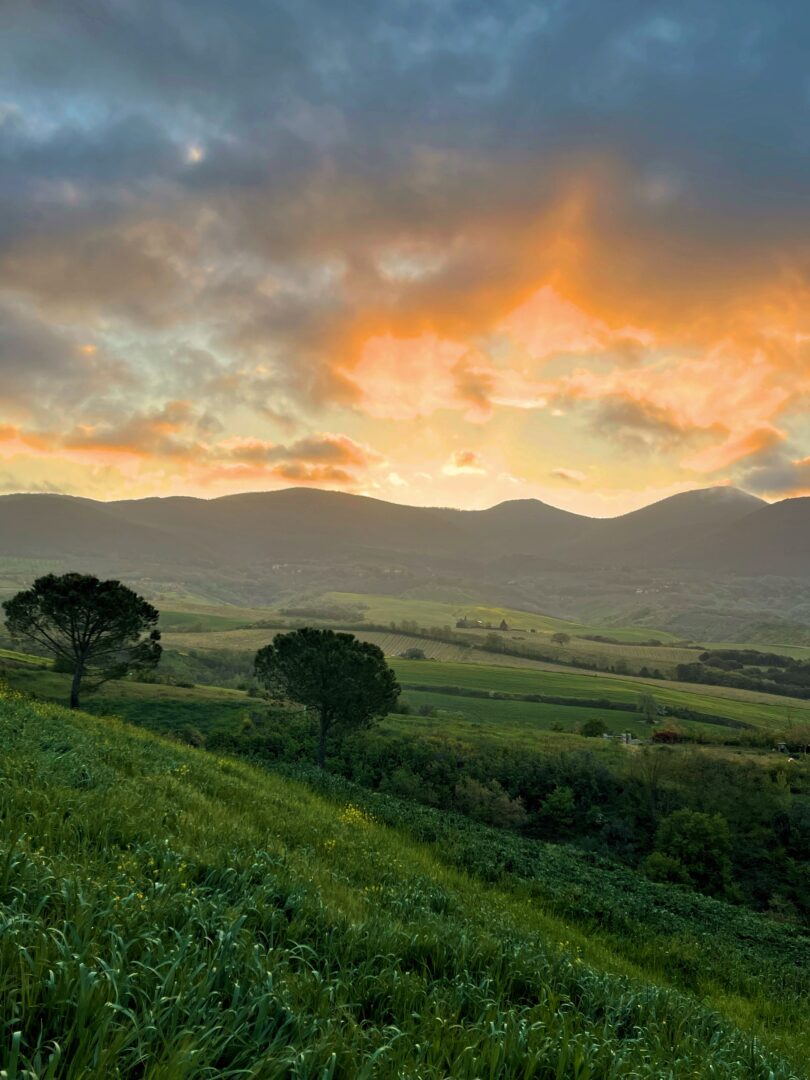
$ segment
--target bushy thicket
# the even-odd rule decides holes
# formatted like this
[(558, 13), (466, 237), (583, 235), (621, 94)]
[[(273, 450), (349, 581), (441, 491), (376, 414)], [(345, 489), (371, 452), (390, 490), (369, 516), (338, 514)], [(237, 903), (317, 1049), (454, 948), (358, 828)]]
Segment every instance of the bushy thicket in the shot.
[(739, 688), (783, 695), (804, 699), (810, 698), (810, 662), (779, 654), (742, 649), (738, 650), (716, 650), (703, 652), (696, 662), (677, 665), (676, 676), (678, 680)]
[[(333, 747), (329, 765), (333, 772), (366, 788), (410, 800), (534, 838), (571, 843), (646, 870), (656, 879), (680, 881), (703, 891), (771, 912), (775, 917), (802, 920), (810, 918), (810, 777), (805, 766), (782, 757), (766, 768), (756, 757), (735, 759), (688, 747), (644, 747), (611, 762), (585, 749), (554, 754), (529, 752), (526, 748), (433, 735), (397, 735), (375, 729), (358, 732)], [(314, 735), (307, 722), (277, 714), (264, 720), (258, 717), (247, 729), (210, 736), (209, 747), (267, 763), (308, 763), (313, 757)], [(705, 820), (718, 815), (728, 830), (727, 873), (707, 873), (697, 840)], [(661, 826), (684, 810), (701, 816), (689, 822), (682, 818), (680, 848)]]

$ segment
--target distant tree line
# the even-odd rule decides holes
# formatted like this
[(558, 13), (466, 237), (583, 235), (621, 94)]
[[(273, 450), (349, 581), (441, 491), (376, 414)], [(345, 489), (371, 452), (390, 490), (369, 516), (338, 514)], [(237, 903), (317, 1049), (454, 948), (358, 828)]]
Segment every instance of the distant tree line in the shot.
[(713, 650), (701, 653), (697, 662), (677, 665), (676, 677), (679, 681), (726, 686), (805, 699), (810, 698), (810, 660), (802, 660), (778, 654), (761, 652), (754, 650)]

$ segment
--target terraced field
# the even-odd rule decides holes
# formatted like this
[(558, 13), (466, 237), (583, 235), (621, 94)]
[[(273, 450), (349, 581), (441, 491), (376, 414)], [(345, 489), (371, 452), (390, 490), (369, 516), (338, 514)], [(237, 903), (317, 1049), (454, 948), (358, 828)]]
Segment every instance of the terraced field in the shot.
[[(552, 640), (553, 634), (549, 632), (527, 634), (523, 631), (509, 631), (498, 635), (511, 647), (529, 653), (534, 650), (562, 664), (573, 662), (601, 670), (625, 664), (628, 671), (637, 672), (646, 667), (651, 671), (657, 670), (666, 676), (673, 675), (678, 664), (694, 662), (703, 650), (703, 645), (687, 647), (665, 644), (658, 646), (629, 643), (602, 642), (573, 637), (567, 644), (560, 644)], [(473, 641), (483, 645), (489, 632), (484, 630), (462, 631)]]
[[(428, 659), (450, 662), (481, 664), (540, 670), (568, 670), (564, 664), (483, 650), (485, 633), (469, 632), (468, 636), (474, 648), (394, 631), (371, 631), (351, 629), (351, 633), (360, 639), (377, 644), (387, 656), (396, 657), (410, 648), (420, 648)], [(696, 659), (694, 651), (667, 647), (655, 648), (639, 646), (622, 647), (590, 642), (584, 645), (558, 646), (538, 636), (527, 643), (550, 655), (558, 654), (561, 660), (590, 660), (601, 667), (625, 658), (632, 667), (648, 666), (652, 670), (659, 668), (664, 673), (673, 670), (676, 664)], [(284, 629), (263, 629), (240, 629), (193, 633), (185, 631), (168, 631), (162, 636), (165, 647), (182, 651), (193, 649), (230, 649), (254, 653)]]
[[(490, 629), (456, 628), (455, 623), (461, 616), (495, 626), (506, 620), (511, 630), (499, 633), (499, 637), (517, 650), (535, 651), (564, 663), (573, 661), (600, 669), (625, 664), (634, 673), (645, 667), (671, 676), (678, 664), (695, 660), (695, 649), (675, 644), (674, 636), (643, 628), (602, 628), (503, 607), (490, 607), (481, 605), (347, 593), (328, 593), (291, 610), (326, 611), (330, 608), (356, 611), (358, 620), (380, 625), (414, 623), (423, 628), (448, 627), (482, 646)], [(165, 630), (171, 632), (236, 629), (256, 622), (295, 621), (293, 617), (268, 609), (233, 609), (196, 605), (188, 610), (163, 612), (161, 623)], [(463, 658), (461, 651), (431, 647), (430, 657), (455, 661)], [(409, 646), (403, 642), (400, 648), (388, 638), (383, 646), (387, 654), (395, 655)], [(551, 640), (558, 631), (570, 635), (571, 641), (562, 645)], [(585, 634), (607, 636), (617, 640), (604, 642), (584, 639)], [(313, 615), (313, 622), (337, 627), (338, 622)], [(654, 639), (662, 641), (656, 646), (643, 643)], [(364, 639), (379, 641), (362, 631)]]

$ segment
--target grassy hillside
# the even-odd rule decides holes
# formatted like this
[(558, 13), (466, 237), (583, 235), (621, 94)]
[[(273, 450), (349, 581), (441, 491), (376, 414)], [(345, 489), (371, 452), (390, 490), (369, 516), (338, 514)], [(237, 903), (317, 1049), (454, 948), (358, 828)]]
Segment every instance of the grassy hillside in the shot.
[[(351, 805), (339, 784), (318, 794), (301, 783), (168, 743), (136, 729), (6, 695), (0, 701), (0, 919), (0, 1068), (11, 1077), (174, 1080), (206, 1077), (313, 1080), (570, 1077), (576, 1080), (616, 1080), (620, 1077), (740, 1080), (806, 1080), (810, 1045), (802, 1016), (807, 972), (797, 965), (808, 944), (794, 931), (669, 886), (652, 886), (619, 869), (617, 883), (582, 855), (535, 844), (511, 852), (520, 871), (498, 870), (499, 834), (381, 799), (378, 812)], [(616, 892), (627, 930), (620, 934), (610, 914)], [(432, 830), (440, 845), (416, 842)], [(582, 918), (561, 916), (566, 905)]]
[[(157, 684), (140, 683), (127, 680), (107, 683), (97, 692), (84, 694), (83, 705), (87, 711), (96, 715), (111, 715), (157, 732), (179, 732), (187, 726), (206, 731), (237, 729), (252, 703), (246, 694), (233, 690), (204, 686), (190, 688)], [(0, 661), (0, 679), (5, 678), (14, 689), (58, 704), (65, 703), (69, 695), (69, 676), (48, 670), (18, 667), (4, 669)]]

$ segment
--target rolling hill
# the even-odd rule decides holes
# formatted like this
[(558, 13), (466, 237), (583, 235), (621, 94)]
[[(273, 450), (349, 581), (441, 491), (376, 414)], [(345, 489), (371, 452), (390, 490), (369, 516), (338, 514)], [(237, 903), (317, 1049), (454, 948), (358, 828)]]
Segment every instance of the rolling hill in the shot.
[(601, 626), (635, 625), (656, 636), (667, 630), (686, 636), (749, 641), (752, 616), (766, 610), (774, 626), (768, 641), (802, 644), (810, 629), (810, 499), (795, 499), (772, 505), (732, 488), (717, 488), (684, 493), (613, 519), (592, 519), (532, 500), (509, 501), (479, 512), (406, 506), (344, 493), (296, 488), (275, 492), (249, 493), (208, 500), (180, 497), (103, 502), (49, 494), (0, 496), (0, 591), (12, 592), (43, 571), (73, 569), (126, 580), (163, 606), (177, 600), (267, 607), (330, 593), (400, 596), (465, 595), (464, 607), (476, 603), (531, 610)]
[(325, 562), (356, 561), (446, 564), (461, 569), (516, 557), (550, 559), (565, 566), (607, 566), (637, 561), (650, 565), (686, 565), (711, 569), (719, 562), (750, 572), (807, 572), (802, 556), (810, 529), (810, 499), (793, 499), (770, 507), (748, 494), (728, 488), (707, 489), (674, 496), (630, 514), (610, 519), (593, 519), (563, 511), (534, 500), (509, 501), (482, 511), (411, 507), (343, 493), (294, 488), (276, 492), (242, 494), (209, 500), (179, 497), (101, 503), (57, 494), (15, 495), (0, 497), (0, 556), (99, 558), (159, 566), (276, 563), (287, 560)]
[(705, 536), (696, 538), (677, 553), (676, 561), (684, 565), (697, 566), (709, 570), (730, 570), (741, 574), (810, 577), (810, 497), (788, 499), (773, 505), (763, 506), (738, 520), (714, 529)]

